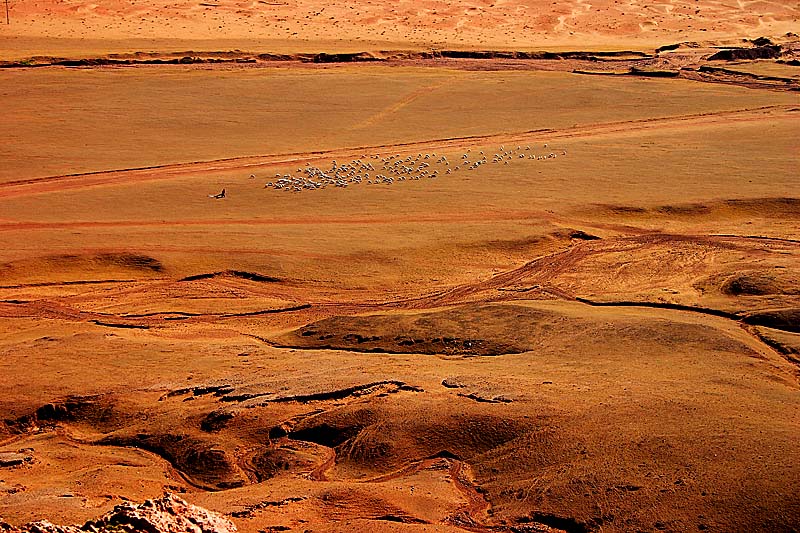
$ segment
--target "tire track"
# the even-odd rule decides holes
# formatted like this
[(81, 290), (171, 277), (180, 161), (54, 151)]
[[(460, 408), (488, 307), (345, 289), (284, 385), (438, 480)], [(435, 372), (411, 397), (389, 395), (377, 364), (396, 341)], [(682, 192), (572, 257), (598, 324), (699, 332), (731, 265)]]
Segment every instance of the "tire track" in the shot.
[[(343, 217), (277, 218), (242, 219), (211, 219), (162, 221), (140, 220), (95, 221), (34, 222), (30, 221), (0, 222), (0, 231), (40, 230), (61, 229), (94, 228), (194, 226), (231, 226), (314, 225), (353, 225), (446, 222), (477, 222), (489, 220), (527, 220), (533, 218), (552, 218), (551, 214), (538, 211), (510, 211), (506, 212), (484, 211), (483, 212), (369, 216)], [(297, 255), (277, 249), (237, 249), (228, 251), (238, 253), (267, 253), (273, 255)], [(186, 248), (172, 247), (150, 247), (149, 249), (164, 251), (186, 251)], [(304, 255), (313, 258), (330, 258), (335, 256), (309, 253)]]
[[(538, 285), (539, 290), (566, 300), (575, 301), (576, 297), (551, 284), (561, 274), (573, 268), (591, 256), (618, 252), (629, 251), (672, 242), (689, 242), (705, 244), (734, 249), (738, 249), (739, 245), (727, 241), (734, 240), (731, 236), (697, 235), (686, 235), (651, 233), (572, 244), (565, 249), (539, 257), (514, 269), (503, 272), (485, 280), (458, 285), (418, 297), (384, 302), (380, 305), (392, 308), (422, 309), (466, 303), (472, 301), (482, 293), (499, 291), (509, 286), (523, 282)], [(501, 295), (484, 296), (478, 299), (485, 302), (515, 299), (513, 295)]]
[(417, 89), (389, 106), (366, 119), (352, 128), (353, 130), (357, 130), (365, 128), (384, 118), (397, 112), (421, 97), (429, 94), (437, 90), (448, 83), (450, 80), (443, 80), (441, 82)]
[(309, 473), (309, 479), (316, 481), (328, 481), (329, 479), (327, 474), (335, 464), (337, 456), (334, 449), (318, 445), (326, 450), (326, 455), (323, 461)]
[[(443, 463), (447, 464), (447, 469), (451, 482), (464, 499), (464, 503), (453, 512), (444, 518), (442, 522), (460, 529), (477, 533), (509, 533), (523, 531), (509, 527), (490, 524), (489, 514), (492, 507), (491, 502), (483, 495), (475, 481), (474, 476), (468, 463), (462, 460), (449, 457), (431, 457), (419, 461), (415, 461), (396, 471), (366, 480), (360, 480), (359, 483), (380, 483), (405, 478)], [(553, 533), (558, 533), (562, 530), (549, 528), (547, 529), (531, 529), (531, 531), (549, 531)], [(531, 527), (544, 526), (546, 524), (532, 523)]]
[(499, 529), (486, 525), (486, 519), (492, 504), (478, 491), (469, 465), (461, 460), (450, 460), (449, 474), (455, 486), (467, 501), (462, 507), (444, 520), (463, 529), (476, 532), (497, 531)]

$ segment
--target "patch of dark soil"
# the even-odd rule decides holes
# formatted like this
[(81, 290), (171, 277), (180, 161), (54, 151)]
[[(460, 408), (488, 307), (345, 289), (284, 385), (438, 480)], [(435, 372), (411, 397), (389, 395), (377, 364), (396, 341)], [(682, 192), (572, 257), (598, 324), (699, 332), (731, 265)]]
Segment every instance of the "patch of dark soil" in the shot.
[(329, 411), (301, 420), (288, 434), (291, 439), (307, 441), (330, 447), (335, 447), (355, 436), (363, 429), (377, 422), (381, 416), (374, 409), (361, 407), (362, 408), (346, 408)]
[(567, 59), (574, 60), (599, 61), (610, 60), (644, 59), (652, 57), (646, 53), (635, 51), (570, 51), (558, 52), (536, 51), (480, 51), (458, 50), (442, 50), (436, 52), (437, 57), (461, 59), (516, 59), (539, 60), (563, 60)]
[[(272, 507), (281, 507), (296, 502), (302, 501), (306, 498), (300, 497), (291, 497), (278, 501), (263, 501), (256, 504), (246, 506), (243, 510), (231, 512), (230, 515), (235, 518), (248, 518), (254, 516), (258, 511)], [(268, 526), (268, 531), (287, 531), (292, 529), (284, 526)]]
[(762, 327), (754, 327), (751, 330), (760, 340), (774, 349), (783, 356), (789, 362), (796, 365), (800, 365), (800, 334), (793, 333)]
[(649, 77), (664, 78), (674, 78), (679, 76), (680, 72), (676, 70), (648, 69), (644, 69), (635, 67), (631, 67), (627, 74), (633, 76)]
[(654, 211), (659, 214), (674, 216), (695, 216), (707, 214), (711, 212), (711, 208), (709, 205), (696, 203), (696, 204), (665, 205), (655, 208)]
[(729, 199), (724, 201), (725, 206), (750, 213), (754, 212), (767, 217), (783, 217), (787, 216), (800, 217), (800, 198), (792, 197), (773, 197), (771, 198)]
[(374, 520), (381, 521), (385, 521), (408, 524), (427, 524), (430, 522), (409, 515), (391, 514), (387, 514), (375, 517)]
[(680, 48), (686, 44), (682, 43), (676, 43), (674, 44), (664, 45), (659, 47), (656, 49), (656, 53), (659, 53), (667, 51), (672, 51)]
[(511, 403), (512, 400), (504, 396), (495, 396), (478, 392), (474, 392), (466, 394), (460, 394), (458, 395), (481, 403)]
[(418, 412), (408, 412), (391, 410), (381, 411), (376, 421), (361, 428), (358, 433), (336, 447), (337, 463), (373, 471), (387, 472), (404, 466), (411, 462), (433, 457), (462, 458), (466, 461), (517, 438), (531, 429), (531, 424), (526, 421), (474, 412), (454, 412), (443, 407), (438, 414), (433, 412), (420, 417)]
[(0, 422), (0, 436), (5, 437), (13, 435), (18, 435), (26, 433), (36, 429), (39, 424), (36, 419), (35, 413), (31, 413), (14, 418), (7, 418), (1, 421)]
[(95, 400), (90, 398), (78, 397), (73, 397), (59, 402), (46, 404), (36, 410), (36, 417), (39, 421), (48, 422), (75, 421), (78, 417), (82, 417), (87, 411), (95, 406)]
[(288, 436), (290, 429), (289, 427), (283, 424), (280, 424), (273, 427), (269, 430), (268, 436), (271, 441), (277, 440)]
[(251, 460), (251, 465), (256, 476), (258, 482), (266, 481), (282, 473), (290, 471), (294, 471), (299, 468), (304, 469), (311, 469), (314, 465), (311, 461), (301, 458), (297, 454), (290, 450), (279, 448), (268, 448), (254, 456)]
[(669, 309), (693, 312), (726, 318), (734, 320), (741, 318), (736, 314), (721, 310), (664, 302), (630, 301), (595, 301), (580, 297), (576, 297), (576, 301), (592, 306), (603, 307), (646, 307), (662, 309)]
[(510, 253), (531, 251), (552, 240), (560, 235), (534, 235), (515, 239), (495, 239), (471, 243), (465, 247), (471, 251), (481, 251), (490, 250)]
[(569, 237), (572, 239), (583, 240), (587, 241), (596, 240), (600, 240), (600, 237), (587, 233), (581, 230), (574, 230), (569, 233)]
[(450, 452), (446, 450), (442, 450), (434, 454), (427, 458), (434, 459), (440, 459), (438, 458), (445, 459), (458, 460), (462, 460), (462, 458), (456, 454)]
[(156, 317), (160, 316), (165, 320), (181, 320), (199, 316), (203, 316), (203, 313), (195, 313), (176, 311), (168, 311), (164, 312), (156, 311), (157, 312), (139, 313), (129, 313), (120, 315), (121, 318), (138, 319), (143, 318)]
[(363, 316), (342, 316), (325, 319), (305, 326), (295, 331), (275, 339), (276, 344), (283, 347), (345, 350), (370, 353), (399, 353), (492, 356), (525, 352), (532, 348), (529, 334), (540, 329), (560, 315), (534, 309), (510, 305), (469, 305), (447, 310), (412, 315), (390, 314)]
[(596, 530), (598, 525), (602, 525), (602, 521), (598, 519), (590, 522), (592, 523), (583, 522), (571, 517), (564, 517), (549, 513), (539, 512), (534, 512), (528, 517), (519, 518), (518, 523), (523, 524), (538, 523), (570, 533), (590, 533)]
[(350, 397), (366, 396), (374, 393), (385, 394), (389, 394), (401, 391), (418, 392), (423, 391), (420, 388), (407, 385), (403, 381), (385, 380), (336, 390), (314, 393), (279, 396), (270, 400), (273, 402), (302, 402), (319, 401), (338, 400)]
[(285, 54), (268, 53), (264, 53), (256, 56), (258, 60), (265, 61), (291, 61), (296, 59), (295, 55)]
[(768, 59), (776, 59), (780, 57), (782, 53), (782, 47), (778, 45), (768, 44), (763, 45), (749, 48), (736, 48), (724, 49), (719, 51), (708, 58), (709, 62), (718, 60), (725, 61), (745, 60)]
[(232, 63), (255, 63), (257, 59), (250, 57), (227, 58), (190, 56), (186, 55), (182, 57), (142, 59), (118, 59), (110, 57), (103, 57), (76, 59), (68, 59), (49, 57), (37, 57), (21, 61), (7, 62), (0, 62), (0, 68), (30, 68), (50, 66), (81, 67), (140, 65), (169, 65)]
[(173, 390), (167, 393), (158, 400), (162, 401), (168, 398), (191, 394), (196, 397), (211, 394), (218, 397), (223, 396), (230, 393), (234, 390), (234, 386), (230, 384), (225, 383), (221, 384), (207, 384)]
[[(132, 270), (152, 272), (160, 272), (164, 271), (164, 266), (160, 261), (147, 255), (124, 252), (120, 253), (105, 253), (90, 255), (84, 255), (66, 254), (46, 256), (38, 259), (48, 264), (61, 266), (62, 268), (66, 268), (82, 266), (93, 263), (97, 265), (110, 266), (114, 266)], [(10, 266), (27, 264), (35, 260), (25, 260), (14, 263), (7, 264), (6, 266)]]
[(104, 253), (96, 256), (97, 261), (106, 264), (113, 265), (136, 270), (143, 270), (155, 272), (164, 272), (164, 265), (158, 260), (147, 255), (131, 253)]
[(280, 308), (267, 309), (254, 311), (237, 313), (230, 313), (218, 315), (222, 318), (230, 318), (241, 317), (256, 316), (270, 314), (287, 313), (311, 308), (311, 304), (300, 304), (292, 306)]
[(566, 245), (570, 239), (583, 240), (596, 240), (600, 238), (580, 230), (567, 228), (554, 231), (549, 233), (524, 237), (516, 239), (496, 239), (469, 244), (467, 249), (479, 251), (494, 250), (509, 253), (521, 253), (534, 254), (538, 255), (537, 250), (541, 250), (542, 245), (551, 245), (562, 242)]
[(273, 277), (251, 272), (235, 270), (226, 270), (217, 272), (197, 274), (185, 277), (177, 281), (184, 282), (216, 278), (217, 277), (234, 277), (257, 282), (274, 283), (282, 281), (278, 278)]
[(611, 213), (621, 215), (642, 215), (648, 213), (648, 209), (641, 207), (634, 206), (616, 205), (602, 205), (603, 208)]
[(113, 400), (103, 396), (71, 396), (62, 400), (45, 404), (37, 409), (35, 413), (27, 417), (31, 423), (35, 423), (39, 425), (54, 424), (62, 422), (73, 423), (85, 423), (90, 425), (95, 429), (106, 432), (115, 430), (121, 427), (129, 420), (130, 416), (120, 412), (116, 409)]
[(441, 383), (444, 387), (449, 388), (465, 388), (467, 385), (462, 381), (458, 378), (452, 377), (444, 378)]
[(36, 56), (20, 61), (0, 61), (0, 68), (32, 68), (49, 66), (86, 67), (128, 65), (215, 64), (220, 63), (246, 63), (288, 61), (294, 61), (310, 63), (340, 63), (448, 59), (476, 59), (561, 60), (566, 59), (592, 61), (624, 61), (634, 59), (647, 59), (653, 56), (637, 51), (567, 51), (561, 52), (529, 51), (479, 50), (472, 51), (452, 50), (419, 51), (415, 50), (390, 50), (377, 52), (325, 53), (300, 53), (296, 54), (264, 53), (255, 54), (238, 51), (229, 52), (217, 51), (200, 52), (190, 51), (167, 53), (156, 53), (110, 54), (104, 57), (73, 59), (45, 56)]
[(223, 389), (217, 394), (223, 402), (240, 402), (257, 398), (263, 399), (265, 403), (276, 403), (297, 402), (302, 403), (337, 400), (348, 398), (374, 395), (383, 396), (403, 391), (414, 392), (422, 392), (420, 388), (408, 385), (401, 381), (391, 380), (385, 380), (364, 384), (360, 384), (338, 389), (298, 393), (285, 392), (281, 393), (276, 393), (269, 390), (263, 390), (261, 386), (254, 386), (246, 385), (239, 389), (231, 387)]
[(205, 416), (201, 422), (200, 427), (201, 430), (207, 432), (217, 432), (226, 427), (231, 420), (235, 417), (234, 413), (227, 410), (217, 409)]
[(324, 423), (319, 425), (293, 431), (288, 436), (295, 440), (300, 440), (314, 443), (329, 447), (335, 447), (354, 437), (364, 426), (348, 426), (334, 427)]
[(449, 377), (444, 379), (441, 383), (444, 387), (452, 389), (466, 389), (456, 395), (482, 403), (510, 403), (514, 400), (494, 389), (494, 385), (487, 380), (476, 380), (464, 379), (457, 377)]
[(146, 330), (150, 329), (150, 326), (141, 324), (110, 322), (99, 320), (92, 320), (91, 322), (97, 325), (105, 327), (124, 329), (135, 329)]
[[(118, 279), (104, 276), (104, 274), (122, 270), (129, 274), (133, 273), (150, 276), (164, 272), (165, 268), (159, 260), (142, 254), (123, 252), (121, 253), (79, 254), (60, 254), (27, 258), (0, 264), (0, 271), (5, 279), (21, 278), (24, 283), (9, 284), (8, 287), (75, 285), (109, 283), (118, 283), (136, 281), (131, 279)], [(57, 273), (55, 281), (52, 273)]]
[[(3, 468), (20, 466), (33, 461), (33, 457), (28, 454), (13, 452), (0, 452), (0, 467)], [(2, 531), (1, 527), (0, 531)]]
[(757, 215), (767, 217), (800, 217), (800, 198), (788, 197), (765, 197), (765, 198), (731, 199), (707, 203), (698, 203), (672, 204), (650, 207), (602, 204), (597, 207), (611, 214), (630, 216), (652, 214), (680, 217), (704, 216), (722, 212), (728, 213), (732, 210), (738, 214), (750, 216)]
[(796, 333), (800, 333), (800, 308), (789, 308), (769, 311), (756, 312), (746, 315), (742, 318), (743, 322), (750, 325), (763, 326), (775, 329)]
[(312, 62), (317, 63), (331, 63), (354, 62), (370, 62), (381, 61), (385, 60), (382, 58), (367, 52), (359, 52), (357, 53), (319, 53), (314, 55), (311, 59)]
[(769, 271), (753, 271), (735, 274), (724, 281), (720, 288), (720, 293), (732, 296), (752, 296), (775, 295), (793, 295), (800, 294), (800, 278), (793, 272), (780, 271), (773, 269)]
[(698, 67), (697, 72), (709, 74), (719, 74), (740, 79), (767, 82), (777, 82), (787, 84), (794, 84), (797, 80), (790, 77), (771, 76), (765, 75), (755, 74), (738, 70), (715, 67), (705, 65)]
[(752, 39), (751, 42), (756, 46), (765, 46), (774, 44), (769, 38), (765, 37), (762, 36), (755, 39)]

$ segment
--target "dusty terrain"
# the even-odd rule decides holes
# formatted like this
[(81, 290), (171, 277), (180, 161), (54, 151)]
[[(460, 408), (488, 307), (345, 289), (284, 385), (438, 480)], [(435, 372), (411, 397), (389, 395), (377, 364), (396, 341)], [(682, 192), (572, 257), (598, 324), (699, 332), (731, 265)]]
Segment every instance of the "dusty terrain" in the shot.
[[(399, 44), (425, 49), (446, 47), (526, 49), (553, 46), (580, 49), (653, 47), (680, 41), (698, 41), (722, 38), (752, 38), (797, 33), (800, 8), (794, 0), (772, 0), (768, 1), (664, 0), (653, 2), (610, 0), (489, 0), (313, 1), (309, 0), (251, 1), (232, 0), (156, 2), (152, 0), (108, 0), (101, 2), (82, 0), (9, 0), (11, 24), (1, 29), (0, 34), (16, 37), (7, 48), (45, 51), (62, 50), (123, 50), (137, 40), (135, 51), (162, 50), (189, 43), (216, 50), (263, 48), (267, 51), (335, 51), (345, 49), (391, 49)], [(82, 39), (75, 48), (74, 39)]]
[(239, 3), (223, 1), (197, 4), (139, 2), (10, 2), (11, 23), (0, 30), (0, 126), (0, 530), (37, 520), (80, 525), (170, 492), (242, 531), (464, 532), (799, 531), (800, 515), (800, 91), (797, 7), (793, 2), (548, 3), (504, 2)]

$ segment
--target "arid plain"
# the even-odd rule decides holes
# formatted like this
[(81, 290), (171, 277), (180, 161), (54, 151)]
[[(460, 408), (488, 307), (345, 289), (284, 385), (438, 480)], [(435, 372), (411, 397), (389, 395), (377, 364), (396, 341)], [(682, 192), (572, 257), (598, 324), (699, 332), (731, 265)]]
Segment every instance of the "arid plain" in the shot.
[(231, 519), (239, 531), (715, 532), (800, 530), (800, 49), (797, 5), (792, 2), (558, 2), (227, 2), (157, 4), (151, 1), (92, 3), (45, 0), (11, 5), (10, 20), (0, 33), (0, 513), (0, 530), (44, 518), (58, 524), (83, 524), (125, 501), (139, 502), (168, 492)]

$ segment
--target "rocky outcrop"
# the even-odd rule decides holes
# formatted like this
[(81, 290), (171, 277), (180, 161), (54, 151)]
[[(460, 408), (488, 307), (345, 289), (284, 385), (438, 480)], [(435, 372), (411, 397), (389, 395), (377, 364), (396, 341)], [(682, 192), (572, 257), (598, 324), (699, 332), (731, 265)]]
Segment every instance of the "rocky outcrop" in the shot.
[(5, 523), (0, 518), (0, 533), (84, 533), (88, 532), (103, 533), (174, 533), (178, 532), (193, 533), (235, 533), (237, 529), (233, 523), (220, 515), (190, 504), (172, 494), (166, 494), (160, 498), (146, 501), (141, 504), (126, 503), (116, 506), (113, 510), (97, 520), (88, 522), (82, 526), (58, 526), (46, 521), (39, 521), (16, 528)]
[(20, 466), (26, 463), (30, 463), (32, 460), (32, 456), (28, 454), (23, 453), (9, 452), (0, 452), (0, 467), (9, 467)]
[(749, 48), (737, 48), (723, 49), (709, 57), (708, 60), (712, 61), (721, 60), (727, 61), (742, 60), (769, 59), (775, 59), (780, 57), (782, 53), (782, 48), (778, 45), (767, 44), (762, 46), (757, 46)]
[(45, 520), (39, 521), (17, 528), (3, 521), (2, 517), (0, 517), (0, 533), (86, 533), (76, 526), (57, 526)]

